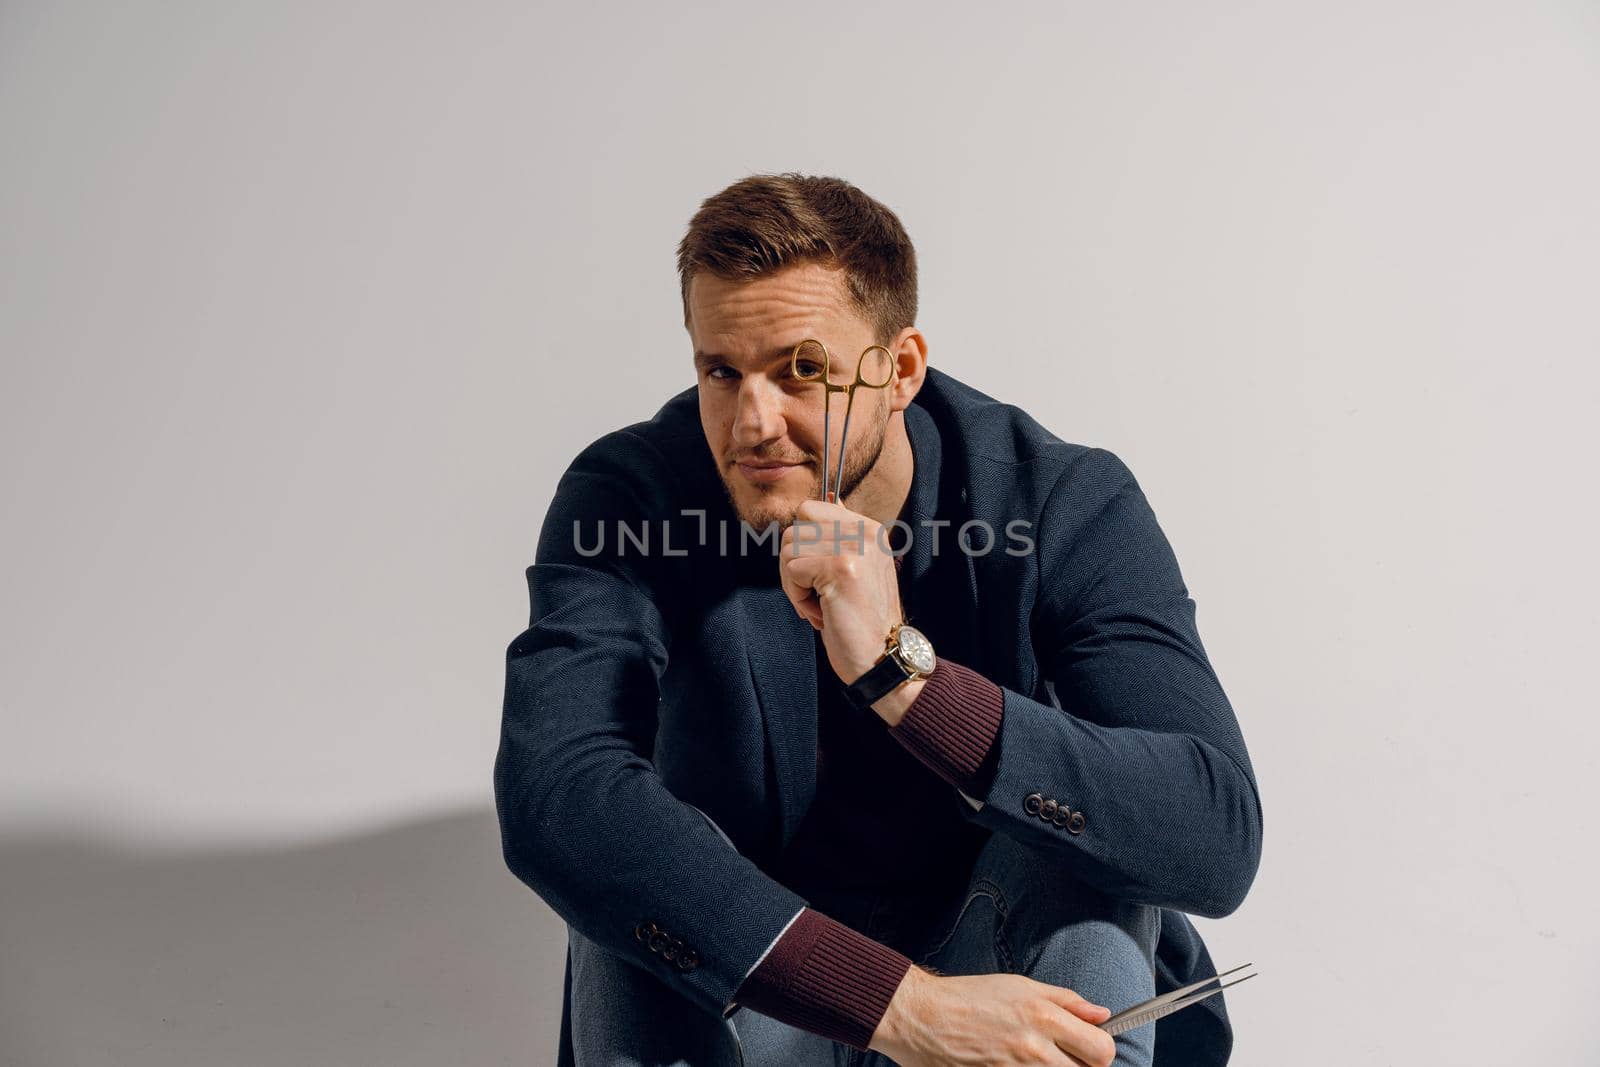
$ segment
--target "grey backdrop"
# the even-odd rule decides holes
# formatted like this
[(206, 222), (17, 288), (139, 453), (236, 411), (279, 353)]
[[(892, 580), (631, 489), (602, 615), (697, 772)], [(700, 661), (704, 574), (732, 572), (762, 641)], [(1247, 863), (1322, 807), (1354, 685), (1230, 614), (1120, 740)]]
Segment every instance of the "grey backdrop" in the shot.
[(1596, 460), (1600, 10), (1593, 3), (1067, 4), (703, 5), (28, 3), (0, 2), (0, 432), (3, 436), (3, 735), (0, 739), (0, 1063), (26, 1065), (539, 1064), (553, 1061), (563, 928), (501, 865), (490, 790), (506, 645), (527, 621), (523, 571), (557, 476), (578, 448), (692, 384), (672, 250), (698, 200), (748, 172), (793, 169), (846, 176), (897, 210), (918, 245), (931, 362), (1032, 413), (1061, 437), (1116, 450), (1144, 483), (1199, 603), (1201, 631), (1246, 732), (1265, 798), (1265, 858), (1251, 897), (1233, 917), (1200, 923), (1220, 966), (1253, 960), (1262, 975), (1232, 998), (1238, 1064), (1578, 1063), (1595, 1057), (1596, 952)]

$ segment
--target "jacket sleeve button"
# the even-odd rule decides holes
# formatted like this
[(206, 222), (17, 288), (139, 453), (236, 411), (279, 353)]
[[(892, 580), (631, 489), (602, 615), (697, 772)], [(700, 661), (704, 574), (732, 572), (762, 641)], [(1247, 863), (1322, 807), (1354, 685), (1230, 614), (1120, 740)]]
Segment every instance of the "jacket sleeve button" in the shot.
[(1074, 811), (1068, 820), (1067, 827), (1069, 833), (1076, 834), (1082, 833), (1086, 824), (1086, 818), (1081, 811)]
[(699, 960), (697, 954), (691, 949), (686, 949), (678, 955), (676, 962), (677, 967), (682, 971), (686, 972), (691, 971), (698, 965)]
[(658, 954), (665, 948), (668, 943), (666, 935), (658, 930), (650, 936), (648, 944), (649, 950)]
[(1036, 816), (1039, 814), (1043, 800), (1042, 795), (1038, 793), (1031, 793), (1025, 799), (1023, 803), (1024, 811), (1029, 815)]
[(1051, 820), (1054, 825), (1058, 827), (1063, 827), (1067, 825), (1069, 821), (1069, 817), (1072, 813), (1066, 806), (1062, 805), (1057, 808)]
[(1057, 802), (1053, 799), (1047, 799), (1043, 801), (1037, 816), (1046, 821), (1052, 820), (1057, 810)]

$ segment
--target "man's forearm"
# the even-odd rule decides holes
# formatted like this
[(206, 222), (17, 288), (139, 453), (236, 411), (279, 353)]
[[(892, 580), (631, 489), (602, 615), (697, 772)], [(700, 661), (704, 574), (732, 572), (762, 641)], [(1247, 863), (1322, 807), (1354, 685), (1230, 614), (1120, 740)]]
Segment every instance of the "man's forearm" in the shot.
[(995, 743), (1003, 721), (1003, 693), (1000, 687), (971, 668), (941, 659), (930, 677), (902, 685), (873, 705), (875, 711), (890, 724), (890, 735), (939, 776), (971, 797), (986, 795), (994, 772)]
[(735, 1000), (751, 1010), (864, 1051), (912, 962), (908, 957), (809, 907), (805, 908), (739, 988)]
[[(1086, 858), (1084, 876), (1108, 892), (1201, 915), (1225, 914), (1237, 905), (1259, 861), (1260, 811), (1247, 770), (1222, 759), (1197, 735), (1176, 731), (1117, 730), (1117, 745), (1092, 737), (1105, 729), (1012, 693), (1019, 721), (1012, 724), (1006, 690), (969, 668), (943, 659), (889, 733), (929, 767), (971, 799), (981, 822), (1000, 832), (1026, 835), (1044, 846), (1064, 846), (1076, 858)], [(1168, 808), (1182, 811), (1177, 834), (1171, 813), (1152, 822), (1131, 798), (1164, 795), (1186, 798)], [(1029, 792), (1071, 808), (1054, 820), (1022, 815)], [(999, 784), (1008, 797), (1002, 813), (989, 813), (978, 801), (988, 799)], [(1002, 780), (999, 766), (1002, 747), (1016, 763)], [(1133, 832), (1105, 834), (1103, 830), (1125, 824)], [(1014, 734), (1009, 747), (1000, 743), (1002, 729)], [(1056, 780), (1072, 783), (1070, 790), (1050, 785)], [(1083, 762), (1089, 752), (1095, 753), (1092, 766)], [(1085, 814), (1090, 828), (1080, 836)]]

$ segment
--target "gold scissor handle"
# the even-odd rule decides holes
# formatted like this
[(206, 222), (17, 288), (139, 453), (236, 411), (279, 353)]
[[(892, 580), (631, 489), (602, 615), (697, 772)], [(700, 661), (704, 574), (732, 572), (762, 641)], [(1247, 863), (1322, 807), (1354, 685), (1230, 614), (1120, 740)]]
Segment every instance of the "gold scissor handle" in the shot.
[[(870, 388), (885, 388), (891, 383), (894, 377), (895, 366), (892, 352), (886, 346), (875, 344), (865, 349), (858, 360), (854, 382), (850, 386), (851, 390), (858, 386)], [(883, 366), (884, 370), (883, 379), (879, 381), (869, 381), (863, 375), (863, 369), (866, 363), (868, 355), (875, 349), (884, 353)]]
[[(831, 380), (831, 356), (825, 345), (819, 340), (808, 338), (798, 343), (791, 352), (791, 375), (796, 379), (803, 382), (811, 382), (822, 381), (832, 391), (843, 390), (843, 386), (835, 385)], [(808, 372), (801, 369), (802, 364), (814, 365), (817, 369)]]
[[(853, 380), (847, 384), (836, 384), (831, 379), (831, 357), (826, 347), (819, 339), (807, 338), (798, 343), (791, 352), (791, 376), (802, 382), (821, 382), (824, 387), (824, 441), (823, 445), (821, 499), (828, 500), (830, 496), (829, 481), (831, 466), (829, 459), (831, 432), (831, 395), (840, 391), (847, 394), (845, 420), (842, 430), (838, 468), (833, 479), (833, 491), (835, 496), (841, 484), (847, 444), (847, 438), (855, 391), (861, 387), (878, 389), (887, 387), (893, 380), (895, 369), (893, 354), (886, 346), (875, 344), (868, 346), (859, 356)], [(876, 349), (884, 354), (882, 380), (869, 380), (864, 373), (868, 357)], [(809, 373), (801, 369), (803, 363), (820, 368)]]
[[(831, 354), (820, 340), (809, 338), (798, 343), (791, 352), (791, 376), (802, 382), (823, 382), (830, 392), (853, 391), (856, 387), (886, 388), (894, 379), (894, 361), (892, 352), (885, 346), (878, 344), (869, 345), (859, 356), (853, 381), (845, 385), (831, 381)], [(867, 356), (875, 350), (884, 353), (882, 380), (870, 380), (865, 375)], [(801, 370), (802, 364), (809, 364), (818, 368), (810, 371)]]

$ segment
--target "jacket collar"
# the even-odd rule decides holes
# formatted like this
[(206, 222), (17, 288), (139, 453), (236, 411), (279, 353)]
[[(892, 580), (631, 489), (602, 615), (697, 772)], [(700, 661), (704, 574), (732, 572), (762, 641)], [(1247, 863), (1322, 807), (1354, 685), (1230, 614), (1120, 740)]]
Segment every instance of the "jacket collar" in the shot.
[(912, 533), (911, 547), (902, 560), (902, 584), (918, 581), (927, 575), (932, 563), (931, 541), (922, 522), (936, 518), (940, 510), (939, 489), (943, 445), (932, 417), (921, 407), (913, 403), (904, 410), (904, 421), (914, 460), (912, 484), (899, 518)]

